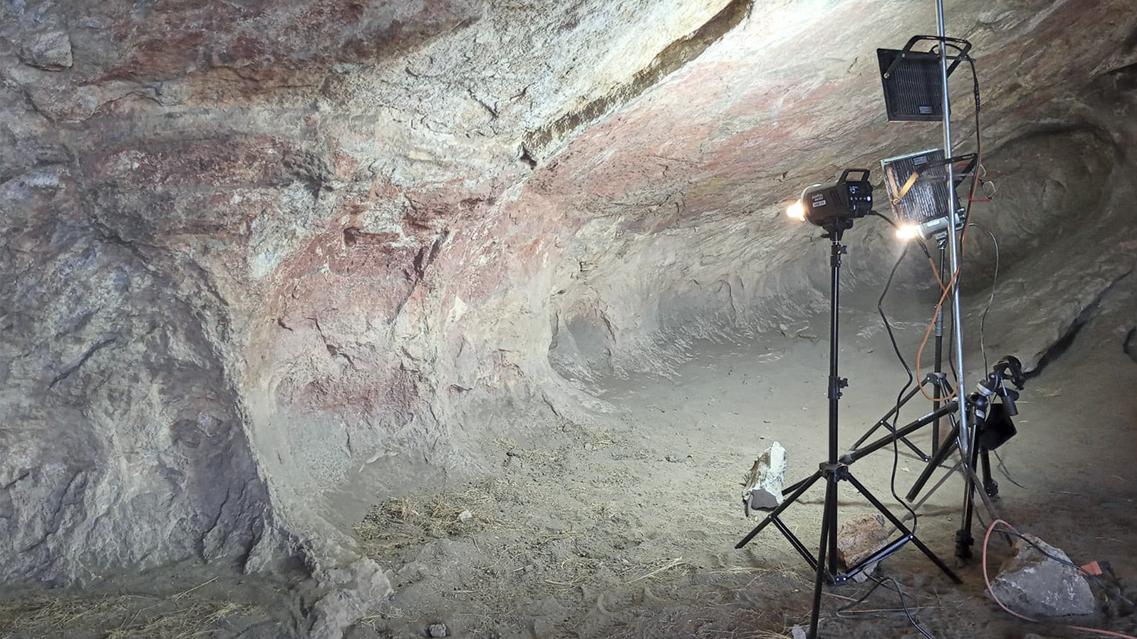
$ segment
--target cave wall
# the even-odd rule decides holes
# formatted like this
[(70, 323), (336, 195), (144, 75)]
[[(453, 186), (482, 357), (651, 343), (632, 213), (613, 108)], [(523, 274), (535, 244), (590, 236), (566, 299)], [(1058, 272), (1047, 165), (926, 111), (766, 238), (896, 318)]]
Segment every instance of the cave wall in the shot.
[(224, 558), (261, 568), (288, 553), (327, 555), (349, 541), (314, 510), (327, 504), (324, 493), (370, 465), (404, 454), (365, 499), (398, 485), (417, 467), (444, 468), (455, 412), (435, 414), (472, 388), (526, 385), (507, 350), (468, 341), (450, 326), (462, 317), (463, 297), (477, 304), (502, 282), (519, 261), (489, 237), (506, 223), (494, 202), (530, 171), (537, 145), (554, 145), (575, 126), (565, 115), (581, 102), (599, 104), (675, 39), (681, 39), (722, 9), (717, 2), (526, 3), (424, 2), (378, 4), (346, 2), (150, 2), (146, 3), (16, 2), (4, 4), (0, 38), (3, 223), (4, 393), (2, 490), (5, 581), (74, 581), (185, 558)]
[[(932, 15), (899, 2), (546, 2), (242, 2), (9, 2), (0, 9), (0, 200), (3, 204), (0, 441), (1, 564), (5, 581), (72, 582), (186, 558), (233, 561), (247, 569), (266, 569), (282, 556), (343, 557), (346, 524), (369, 502), (484, 467), (480, 445), (500, 431), (537, 438), (540, 424), (605, 408), (581, 384), (605, 375), (667, 370), (694, 339), (745, 337), (810, 314), (824, 301), (824, 276), (809, 270), (811, 241), (778, 217), (803, 184), (827, 180), (842, 168), (935, 143), (935, 128), (884, 123), (872, 51), (926, 30)], [(1131, 73), (1137, 24), (1128, 1), (1023, 0), (999, 4), (949, 2), (954, 32), (974, 40), (985, 91), (985, 135), (1003, 192), (1038, 204), (991, 216), (999, 234), (1065, 242), (1042, 223), (1084, 207), (1102, 221), (1133, 219), (1122, 193), (1131, 170)], [(850, 284), (876, 282), (896, 249), (879, 229), (865, 233), (879, 258), (851, 271)], [(1008, 240), (1007, 264), (1044, 258)], [(966, 86), (956, 98), (961, 122), (970, 114)]]

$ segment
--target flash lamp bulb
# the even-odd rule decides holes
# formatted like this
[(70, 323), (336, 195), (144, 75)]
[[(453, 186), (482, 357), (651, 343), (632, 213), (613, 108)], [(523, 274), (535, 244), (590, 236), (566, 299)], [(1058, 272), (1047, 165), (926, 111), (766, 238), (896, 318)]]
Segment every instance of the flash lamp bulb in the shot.
[(797, 221), (805, 221), (805, 208), (800, 200), (794, 202), (787, 207), (786, 212), (787, 216)]

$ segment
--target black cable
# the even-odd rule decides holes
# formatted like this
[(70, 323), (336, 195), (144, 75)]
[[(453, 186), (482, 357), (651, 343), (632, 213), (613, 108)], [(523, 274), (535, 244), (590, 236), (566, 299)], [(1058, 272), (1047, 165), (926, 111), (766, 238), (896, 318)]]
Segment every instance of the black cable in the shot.
[(984, 372), (988, 371), (988, 360), (985, 345), (985, 324), (993, 302), (998, 281), (1000, 262), (1000, 254), (999, 245), (996, 236), (989, 230), (985, 227), (977, 224), (972, 224), (989, 236), (992, 241), (995, 261), (991, 287), (988, 301), (981, 316), (980, 329), (980, 343), (981, 351), (984, 363)]
[[(906, 244), (904, 249), (894, 264), (877, 303), (877, 309), (884, 325), (892, 347), (895, 354), (904, 369), (907, 376), (907, 381), (898, 393), (890, 429), (895, 434), (898, 422), (903, 397), (915, 380), (912, 370), (904, 358), (897, 343), (890, 323), (883, 308), (884, 301), (889, 291), (897, 271), (908, 252), (910, 245)], [(893, 498), (907, 510), (912, 519), (911, 535), (915, 536), (918, 525), (918, 517), (915, 511), (898, 495), (895, 485), (899, 459), (898, 439), (894, 436), (892, 440), (894, 456), (890, 479), (890, 490)], [(895, 226), (895, 222), (876, 212), (875, 214)]]
[(893, 228), (897, 228), (897, 224), (890, 218), (874, 210), (869, 210), (868, 214), (879, 218), (890, 224)]
[[(908, 607), (900, 584), (893, 577), (889, 577), (881, 581), (882, 585), (884, 581), (891, 581), (894, 585), (894, 591), (898, 594), (901, 606), (910, 624), (917, 630), (927, 639), (935, 639), (935, 637), (913, 616)], [(875, 579), (870, 574), (870, 578)]]
[[(901, 585), (893, 577), (878, 578), (871, 575), (866, 576), (875, 583), (856, 600), (837, 609), (836, 614), (839, 618), (848, 618), (847, 611), (863, 603), (882, 586), (898, 595), (902, 611), (910, 624), (927, 639), (935, 639), (934, 635), (923, 626), (908, 606)], [(892, 583), (892, 587), (887, 586), (888, 581)]]
[(1024, 485), (1015, 480), (1011, 475), (1003, 459), (997, 450), (992, 450), (998, 462), (998, 466), (1004, 477), (1019, 488), (1026, 489)]
[(835, 614), (839, 617), (843, 617), (843, 614), (850, 609), (863, 603), (879, 588), (884, 584), (882, 582), (873, 578), (874, 584), (869, 589), (856, 600), (837, 609)]

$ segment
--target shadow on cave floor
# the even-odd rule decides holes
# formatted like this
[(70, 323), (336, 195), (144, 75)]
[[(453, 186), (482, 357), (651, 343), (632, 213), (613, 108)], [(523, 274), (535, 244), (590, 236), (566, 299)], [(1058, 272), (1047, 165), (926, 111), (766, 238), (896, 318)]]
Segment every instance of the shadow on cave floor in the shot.
[[(603, 396), (619, 410), (586, 426), (562, 423), (546, 447), (524, 449), (500, 440), (500, 473), (445, 494), (423, 495), (379, 504), (357, 528), (368, 553), (393, 572), (394, 596), (380, 613), (356, 627), (350, 637), (421, 637), (429, 624), (445, 622), (455, 637), (779, 637), (808, 616), (811, 573), (772, 528), (739, 552), (732, 547), (757, 521), (744, 519), (739, 497), (743, 477), (757, 455), (776, 439), (789, 449), (789, 479), (809, 474), (824, 454), (826, 345), (822, 323), (746, 344), (705, 344), (673, 379), (645, 375), (610, 384)], [(1002, 509), (1011, 520), (1068, 551), (1076, 560), (1109, 559), (1124, 580), (1137, 575), (1134, 556), (1137, 491), (1127, 473), (1137, 446), (1132, 392), (1137, 371), (1114, 338), (1130, 314), (1118, 312), (1091, 322), (1079, 343), (1029, 385), (1020, 403), (1019, 436), (1001, 450), (1012, 481), (1000, 474)], [(960, 568), (966, 584), (955, 588), (911, 547), (885, 562), (882, 570), (902, 582), (922, 621), (939, 637), (1019, 637), (1032, 630), (1064, 637), (1061, 627), (1026, 628), (999, 611), (983, 596), (982, 577), (974, 564)], [(845, 340), (842, 372), (852, 380), (842, 404), (842, 445), (847, 445), (886, 410), (905, 378), (882, 333), (864, 331)], [(951, 557), (962, 485), (952, 479), (921, 510), (919, 535), (946, 559)], [(828, 636), (861, 637), (916, 636), (897, 607), (896, 595), (880, 590), (863, 607), (893, 612), (843, 618)], [(891, 448), (857, 463), (856, 475), (883, 499), (889, 494)], [(815, 538), (820, 515), (820, 489), (784, 519), (808, 541)], [(915, 457), (899, 456), (897, 491), (904, 492), (922, 467)], [(863, 586), (846, 586), (827, 595), (825, 617), (863, 591)], [(852, 493), (843, 492), (843, 517), (869, 511)], [(1137, 620), (1130, 618), (1089, 620), (1132, 630)], [(915, 340), (920, 326), (902, 329), (901, 341)], [(911, 419), (927, 411), (926, 402), (904, 413)], [(926, 428), (915, 441), (926, 447), (931, 437)], [(993, 549), (998, 561), (1008, 552)]]

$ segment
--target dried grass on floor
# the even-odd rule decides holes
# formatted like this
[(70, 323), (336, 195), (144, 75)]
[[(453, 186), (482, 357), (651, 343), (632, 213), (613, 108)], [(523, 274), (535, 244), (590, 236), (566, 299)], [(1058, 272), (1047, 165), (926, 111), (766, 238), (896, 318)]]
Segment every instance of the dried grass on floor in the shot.
[(226, 626), (229, 619), (256, 613), (256, 608), (229, 601), (213, 601), (137, 595), (115, 595), (93, 598), (72, 597), (62, 594), (54, 597), (39, 596), (0, 604), (0, 637), (93, 636), (109, 639), (184, 639), (201, 636), (217, 636), (216, 632)]
[(498, 499), (505, 493), (505, 485), (495, 480), (472, 484), (459, 492), (439, 494), (429, 498), (411, 499), (391, 499), (372, 507), (366, 516), (354, 528), (368, 556), (379, 558), (406, 546), (422, 543), (432, 538), (457, 537), (499, 525), (496, 516)]

